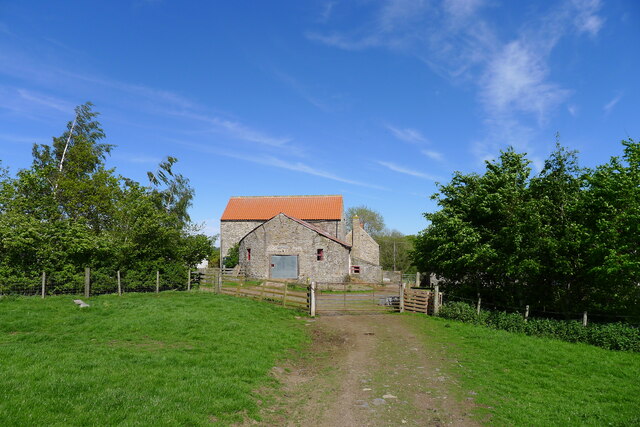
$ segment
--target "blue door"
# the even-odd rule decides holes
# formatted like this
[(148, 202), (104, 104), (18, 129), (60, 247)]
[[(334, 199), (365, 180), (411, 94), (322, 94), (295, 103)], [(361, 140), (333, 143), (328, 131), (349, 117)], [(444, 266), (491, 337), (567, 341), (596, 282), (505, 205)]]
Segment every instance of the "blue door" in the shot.
[(298, 279), (298, 257), (289, 255), (272, 255), (271, 257), (270, 274), (270, 278), (289, 279)]

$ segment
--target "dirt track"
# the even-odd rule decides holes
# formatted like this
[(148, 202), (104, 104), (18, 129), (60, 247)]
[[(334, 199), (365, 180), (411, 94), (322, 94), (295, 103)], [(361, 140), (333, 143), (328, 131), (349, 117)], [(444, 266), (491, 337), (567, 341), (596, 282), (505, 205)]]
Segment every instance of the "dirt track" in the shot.
[(274, 368), (274, 374), (284, 383), (284, 394), (275, 407), (266, 409), (262, 425), (325, 426), (453, 425), (459, 426), (476, 425), (469, 414), (473, 406), (472, 397), (455, 397), (451, 394), (455, 381), (445, 373), (442, 352), (428, 347), (407, 328), (404, 317), (395, 315), (356, 315), (352, 316), (324, 316), (308, 323), (315, 340), (311, 352), (294, 365)]

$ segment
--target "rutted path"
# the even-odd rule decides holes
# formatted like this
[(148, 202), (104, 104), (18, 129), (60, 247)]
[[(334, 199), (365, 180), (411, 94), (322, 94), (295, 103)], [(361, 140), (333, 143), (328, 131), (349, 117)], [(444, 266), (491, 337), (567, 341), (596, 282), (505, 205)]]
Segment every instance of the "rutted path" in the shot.
[(428, 347), (407, 328), (402, 316), (392, 315), (356, 315), (352, 316), (323, 316), (308, 323), (314, 338), (313, 351), (293, 366), (274, 369), (274, 374), (284, 383), (284, 394), (275, 407), (266, 411), (262, 425), (317, 426), (331, 426), (450, 425), (463, 426), (477, 424), (469, 415), (474, 406), (472, 394), (456, 398), (450, 393), (456, 388), (455, 381), (445, 373), (442, 352)]

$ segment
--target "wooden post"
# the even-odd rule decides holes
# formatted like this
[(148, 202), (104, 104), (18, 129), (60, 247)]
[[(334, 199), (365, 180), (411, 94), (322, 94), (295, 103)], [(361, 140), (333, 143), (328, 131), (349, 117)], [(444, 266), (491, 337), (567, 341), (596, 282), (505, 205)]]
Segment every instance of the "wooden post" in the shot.
[(187, 269), (188, 276), (187, 281), (187, 290), (190, 291), (191, 289), (191, 272), (189, 266)]
[(85, 266), (84, 290), (84, 296), (89, 299), (90, 293), (90, 268)]
[(436, 284), (434, 287), (434, 295), (433, 299), (434, 303), (433, 308), (433, 315), (436, 317), (439, 311), (439, 285)]
[(526, 322), (528, 321), (529, 313), (529, 305), (526, 305), (525, 308), (524, 321)]
[(159, 293), (160, 283), (160, 275), (159, 270), (157, 270), (156, 275), (156, 293)]
[(478, 293), (477, 310), (477, 315), (480, 315), (481, 307), (481, 298), (480, 293)]
[(242, 285), (242, 280), (240, 280), (237, 287), (236, 288), (236, 296), (239, 296), (240, 292), (240, 288)]
[(121, 279), (120, 270), (117, 270), (117, 277), (118, 295), (121, 296), (122, 294)]
[(285, 281), (285, 284), (283, 298), (283, 306), (286, 306), (286, 300), (288, 285)]
[(585, 328), (587, 326), (588, 322), (587, 315), (587, 311), (584, 311), (583, 314), (582, 320), (582, 324)]
[(46, 274), (43, 270), (42, 275), (42, 284), (41, 295), (44, 300), (45, 297), (46, 277)]
[(312, 281), (310, 287), (310, 300), (309, 305), (310, 315), (311, 317), (315, 317), (316, 313), (316, 293), (315, 295), (316, 289), (316, 285), (315, 281)]
[(265, 282), (261, 283), (260, 287), (261, 287), (260, 299), (263, 300), (264, 300), (265, 287), (265, 283), (263, 283)]
[(421, 274), (420, 272), (416, 272), (416, 285), (414, 286), (419, 287), (420, 287), (421, 283), (420, 278)]
[(218, 272), (217, 281), (217, 293), (221, 293), (222, 285), (222, 270), (221, 268)]
[(404, 283), (400, 283), (399, 287), (400, 293), (399, 306), (399, 310), (401, 313), (404, 312), (404, 308), (405, 290), (406, 284)]

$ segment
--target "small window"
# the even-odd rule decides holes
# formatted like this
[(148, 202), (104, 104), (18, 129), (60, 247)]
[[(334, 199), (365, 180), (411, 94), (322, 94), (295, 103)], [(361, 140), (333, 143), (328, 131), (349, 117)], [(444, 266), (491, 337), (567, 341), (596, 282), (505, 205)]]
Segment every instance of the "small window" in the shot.
[(360, 272), (360, 266), (352, 266), (351, 269), (352, 269), (352, 273), (355, 274), (359, 274)]
[(251, 249), (249, 248), (247, 248), (247, 261), (250, 261), (251, 259)]
[(323, 249), (317, 249), (317, 261), (321, 261), (324, 260), (324, 254)]

